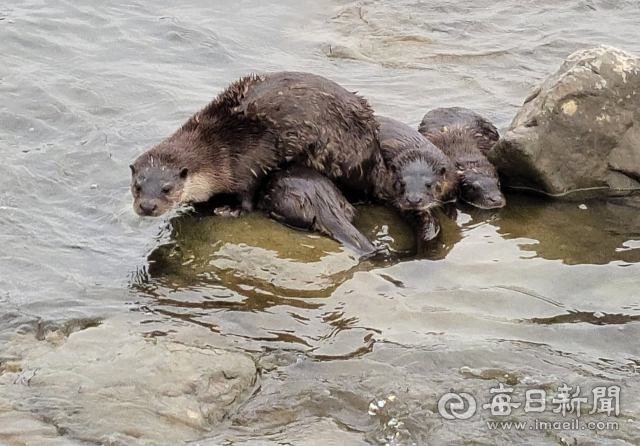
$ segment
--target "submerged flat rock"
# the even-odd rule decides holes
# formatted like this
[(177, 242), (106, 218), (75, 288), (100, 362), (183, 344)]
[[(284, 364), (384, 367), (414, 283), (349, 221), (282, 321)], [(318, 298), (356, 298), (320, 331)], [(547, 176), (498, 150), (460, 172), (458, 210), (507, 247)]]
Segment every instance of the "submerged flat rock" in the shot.
[(174, 445), (200, 436), (209, 428), (217, 425), (243, 400), (242, 395), (255, 384), (257, 372), (255, 363), (248, 355), (231, 352), (201, 343), (184, 341), (179, 332), (141, 334), (139, 325), (113, 319), (66, 336), (60, 331), (49, 332), (41, 341), (33, 335), (17, 335), (6, 350), (0, 382), (3, 395), (0, 399), (0, 438), (12, 444), (99, 444)]
[(544, 81), (528, 98), (501, 139), (489, 154), (490, 159), (498, 168), (508, 186), (533, 190), (557, 197), (575, 198), (579, 197), (624, 195), (640, 190), (640, 65), (636, 56), (610, 46), (599, 46), (594, 48), (581, 50), (570, 55), (558, 70)]

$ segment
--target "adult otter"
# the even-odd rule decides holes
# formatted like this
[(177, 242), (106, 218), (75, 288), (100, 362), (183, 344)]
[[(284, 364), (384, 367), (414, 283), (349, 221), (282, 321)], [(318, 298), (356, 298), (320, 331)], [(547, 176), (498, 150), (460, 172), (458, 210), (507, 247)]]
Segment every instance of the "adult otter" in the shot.
[(500, 208), (506, 205), (506, 200), (500, 189), (499, 177), (495, 168), (488, 160), (485, 155), (500, 137), (496, 127), (483, 117), (468, 109), (456, 107), (450, 108), (440, 108), (429, 111), (424, 117), (419, 127), (419, 132), (441, 149), (455, 164), (459, 171), (460, 176), (459, 191), (461, 199), (470, 204), (479, 208), (488, 209)]
[(371, 108), (366, 101), (326, 78), (308, 73), (282, 72), (261, 76), (246, 76), (231, 85), (206, 107), (194, 115), (172, 135), (139, 157), (131, 167), (132, 175), (131, 187), (136, 213), (146, 216), (159, 216), (181, 202), (202, 202), (217, 194), (235, 194), (240, 198), (242, 211), (253, 210), (256, 190), (269, 172), (277, 166), (290, 162), (311, 167), (337, 182), (345, 192), (357, 196), (379, 196), (378, 177), (385, 177), (386, 167), (381, 156), (376, 136), (378, 127)]
[(350, 247), (362, 256), (373, 254), (377, 250), (367, 238), (354, 227), (352, 223), (355, 217), (355, 210), (338, 189), (330, 180), (316, 171), (309, 168), (298, 166), (294, 166), (272, 173), (266, 187), (261, 193), (258, 207), (266, 211), (277, 220), (293, 227), (321, 232)]
[(440, 230), (439, 224), (430, 212), (436, 207), (455, 200), (458, 180), (455, 167), (449, 158), (437, 147), (408, 125), (393, 119), (379, 116), (375, 118), (380, 123), (379, 138), (382, 155), (391, 171), (384, 186), (391, 205), (397, 209), (416, 229), (416, 233), (419, 243), (435, 238)]

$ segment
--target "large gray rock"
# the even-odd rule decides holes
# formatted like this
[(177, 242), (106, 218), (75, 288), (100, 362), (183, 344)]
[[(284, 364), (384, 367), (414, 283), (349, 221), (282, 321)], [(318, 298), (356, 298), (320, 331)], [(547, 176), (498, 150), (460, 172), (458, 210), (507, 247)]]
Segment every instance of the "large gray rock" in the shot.
[(156, 324), (141, 324), (134, 318), (118, 317), (70, 334), (62, 330), (53, 331), (39, 339), (32, 334), (16, 335), (1, 352), (0, 364), (0, 444), (31, 445), (69, 445), (106, 444), (116, 446), (177, 445), (200, 437), (217, 426), (250, 395), (257, 378), (257, 369), (252, 357), (209, 345), (210, 330), (187, 326), (165, 331), (154, 330)]
[(568, 57), (559, 70), (548, 78), (527, 98), (507, 131), (489, 154), (490, 159), (498, 168), (507, 186), (528, 188), (558, 197), (577, 198), (597, 196), (626, 195), (640, 188), (640, 70), (637, 57), (618, 49), (606, 45), (578, 51)]

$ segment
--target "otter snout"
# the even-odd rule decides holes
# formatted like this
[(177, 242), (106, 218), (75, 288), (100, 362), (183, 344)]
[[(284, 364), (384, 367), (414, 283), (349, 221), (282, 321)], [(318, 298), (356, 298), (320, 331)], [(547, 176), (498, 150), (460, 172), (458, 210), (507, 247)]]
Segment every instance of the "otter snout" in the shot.
[(143, 216), (150, 216), (155, 217), (160, 215), (164, 212), (159, 205), (158, 200), (146, 199), (137, 201), (134, 205), (134, 209), (138, 215)]
[(501, 193), (491, 194), (488, 198), (487, 196), (487, 201), (491, 208), (501, 208), (505, 206), (506, 204), (506, 200), (504, 197)]
[(501, 208), (506, 205), (506, 200), (503, 195), (499, 190), (495, 191), (488, 191), (478, 188), (476, 189), (469, 189), (465, 190), (463, 189), (461, 198), (468, 203), (478, 208), (488, 210)]
[(424, 198), (422, 195), (418, 194), (408, 194), (404, 197), (408, 205), (412, 207), (418, 207), (422, 206), (424, 202)]

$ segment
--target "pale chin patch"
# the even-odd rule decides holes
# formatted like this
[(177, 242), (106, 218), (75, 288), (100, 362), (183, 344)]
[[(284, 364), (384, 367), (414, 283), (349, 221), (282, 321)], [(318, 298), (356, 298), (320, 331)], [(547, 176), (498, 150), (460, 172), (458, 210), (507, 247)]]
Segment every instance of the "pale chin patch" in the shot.
[(501, 206), (496, 205), (492, 205), (486, 206), (479, 204), (473, 203), (469, 201), (463, 200), (467, 203), (475, 207), (476, 208), (483, 210), (495, 210), (503, 208), (506, 204), (499, 205)]
[(430, 212), (441, 205), (441, 203), (437, 201), (433, 201), (425, 205), (424, 205), (417, 207), (412, 207), (408, 208), (408, 210), (418, 212)]
[(418, 212), (429, 212), (429, 213), (435, 209), (441, 206), (443, 203), (439, 201), (432, 201), (427, 204), (416, 208), (411, 209)]
[(214, 195), (225, 191), (212, 180), (212, 176), (209, 174), (195, 172), (188, 175), (184, 183), (180, 197), (180, 202), (203, 202), (208, 200)]
[(442, 204), (441, 202), (437, 201), (433, 201), (431, 202), (425, 206), (420, 207), (422, 208), (417, 209), (422, 212), (430, 212), (435, 209), (441, 206)]

